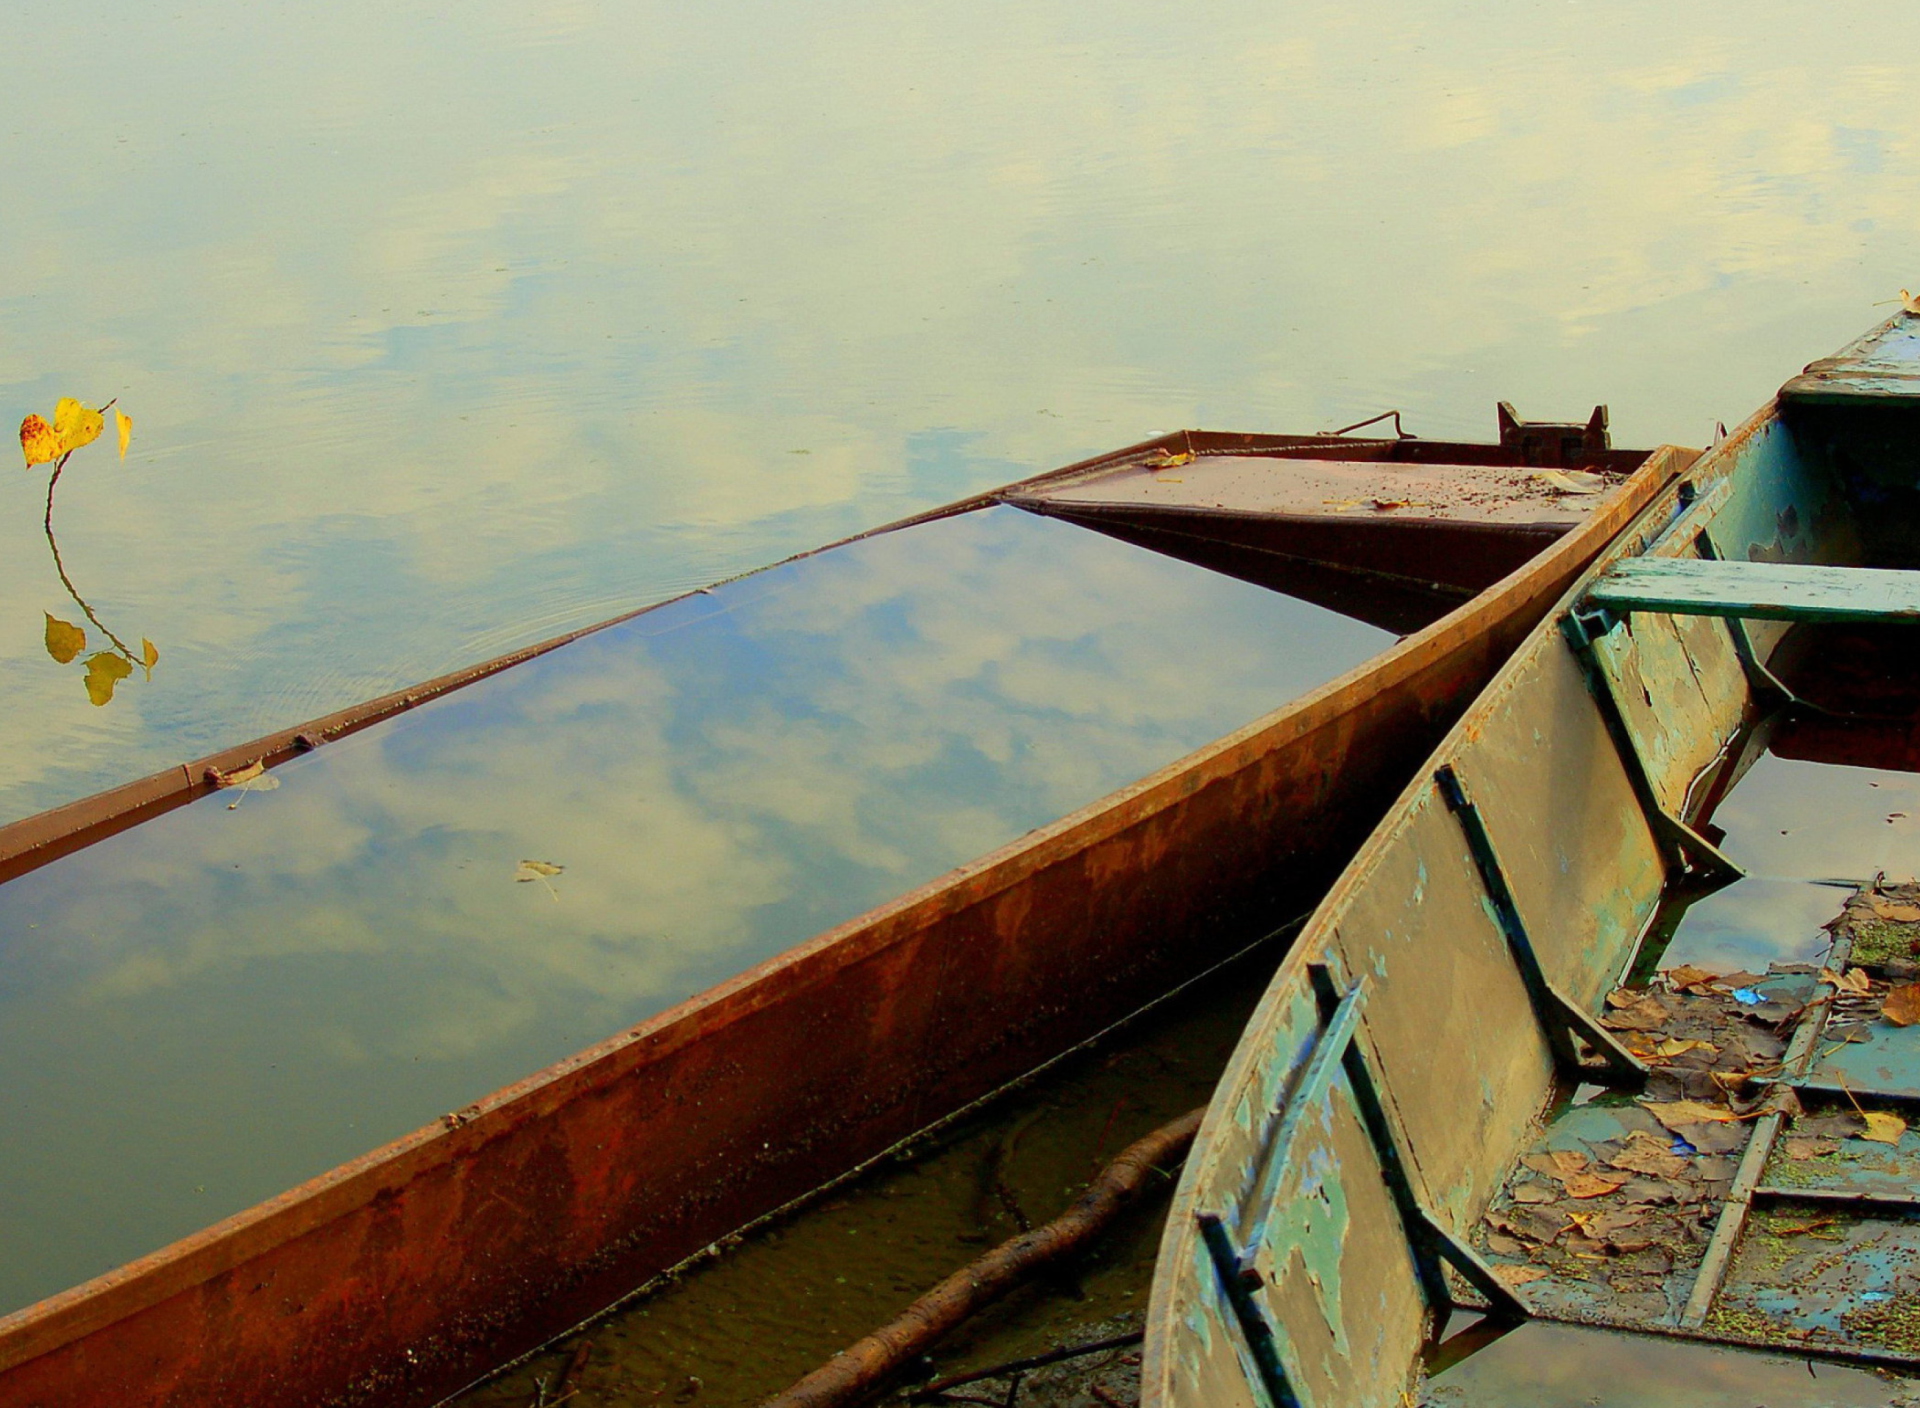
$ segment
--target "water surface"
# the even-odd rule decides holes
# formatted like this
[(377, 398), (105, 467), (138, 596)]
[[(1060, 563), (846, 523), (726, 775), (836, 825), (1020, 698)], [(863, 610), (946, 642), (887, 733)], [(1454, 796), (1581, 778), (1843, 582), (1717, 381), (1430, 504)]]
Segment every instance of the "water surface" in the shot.
[[(997, 508), (882, 535), (742, 579), (594, 635), (274, 769), (275, 790), (216, 793), (0, 887), (0, 1284), (0, 1309), (50, 1293), (263, 1199), (615, 1032), (828, 927), (1078, 808), (1327, 681), (1392, 641), (1384, 631), (1062, 522)], [(561, 868), (522, 880), (528, 859)]]
[(1700, 442), (1877, 316), (1873, 303), (1920, 277), (1920, 146), (1912, 133), (1920, 11), (1889, 5), (1810, 13), (1784, 0), (1251, 3), (919, 6), (892, 0), (684, 6), (587, 0), (137, 5), (20, 0), (8, 11), (20, 53), (0, 99), (0, 405), (8, 427), (62, 395), (121, 399), (138, 424), (125, 466), (103, 445), (77, 456), (61, 489), (60, 541), (71, 576), (109, 629), (162, 657), (100, 709), (44, 648), (44, 613), (72, 614), (40, 533), (43, 476), (0, 471), (0, 818), (15, 817), (966, 492), (1179, 425), (1312, 431), (1399, 406), (1416, 432), (1490, 437), (1498, 397), (1535, 416), (1580, 416), (1605, 399), (1622, 443)]

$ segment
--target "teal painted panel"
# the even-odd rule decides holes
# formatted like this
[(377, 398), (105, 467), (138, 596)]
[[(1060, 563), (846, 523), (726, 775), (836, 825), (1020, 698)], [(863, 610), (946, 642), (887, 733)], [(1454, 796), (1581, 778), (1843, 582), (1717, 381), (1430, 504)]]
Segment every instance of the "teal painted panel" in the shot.
[(1903, 312), (1832, 356), (1813, 363), (1782, 387), (1782, 399), (1803, 402), (1827, 402), (1920, 397), (1920, 317)]
[(1617, 612), (1646, 611), (1785, 621), (1887, 621), (1920, 622), (1920, 572), (1795, 564), (1638, 557), (1620, 561), (1594, 584), (1588, 599)]

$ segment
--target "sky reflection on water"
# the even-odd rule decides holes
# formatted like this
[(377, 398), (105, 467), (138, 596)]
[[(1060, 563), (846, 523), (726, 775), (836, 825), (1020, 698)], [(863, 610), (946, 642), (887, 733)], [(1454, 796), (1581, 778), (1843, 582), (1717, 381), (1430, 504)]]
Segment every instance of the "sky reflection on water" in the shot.
[(42, 615), (65, 599), (38, 539), (39, 478), (0, 474), (0, 817), (15, 817), (988, 484), (1182, 424), (1314, 430), (1399, 405), (1421, 433), (1488, 435), (1496, 397), (1546, 417), (1609, 400), (1622, 442), (1699, 441), (1860, 328), (1916, 267), (1920, 166), (1911, 119), (1920, 12), (1886, 6), (1821, 15), (1785, 3), (1412, 5), (1362, 0), (1291, 5), (1039, 6), (529, 4), (131, 7), (25, 0), (11, 12), (36, 57), (11, 71), (0, 154), (0, 405), (45, 413), (56, 396), (121, 397), (141, 425), (128, 463), (79, 462), (62, 487), (62, 549), (90, 601), (161, 645), (162, 667), (100, 710), (44, 652)]
[[(51, 1292), (264, 1198), (474, 1099), (1137, 778), (1353, 667), (1393, 638), (1344, 617), (1055, 521), (998, 508), (888, 534), (747, 578), (637, 618), (284, 765), (270, 793), (219, 793), (0, 886), (0, 1310)], [(516, 883), (524, 858), (564, 866), (550, 882)]]

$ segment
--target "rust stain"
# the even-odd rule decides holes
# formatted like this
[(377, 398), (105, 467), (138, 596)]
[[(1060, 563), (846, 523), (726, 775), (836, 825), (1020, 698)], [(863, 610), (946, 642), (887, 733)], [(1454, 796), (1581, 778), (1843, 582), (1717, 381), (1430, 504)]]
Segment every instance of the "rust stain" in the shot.
[[(1375, 818), (1504, 657), (1604, 543), (1686, 462), (1662, 452), (1587, 522), (1491, 591), (1351, 674), (1134, 785), (433, 1124), (172, 1246), (0, 1321), (0, 1402), (66, 1408), (110, 1402), (125, 1408), (302, 1408), (339, 1403), (428, 1404), (775, 1208), (830, 1181), (1223, 959), (1271, 926), (1274, 895), (1317, 892), (1337, 873)], [(199, 786), (185, 769), (118, 793), (152, 809)], [(309, 724), (270, 749), (254, 743), (210, 761), (279, 755)], [(96, 798), (92, 828), (132, 823)], [(86, 833), (85, 826), (43, 835), (42, 847)]]

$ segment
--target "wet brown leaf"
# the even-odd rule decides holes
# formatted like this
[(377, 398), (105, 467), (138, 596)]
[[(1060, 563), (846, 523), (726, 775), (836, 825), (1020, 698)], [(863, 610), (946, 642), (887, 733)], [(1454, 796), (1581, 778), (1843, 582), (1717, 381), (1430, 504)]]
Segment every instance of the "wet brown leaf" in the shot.
[(1518, 1239), (1502, 1233), (1491, 1233), (1486, 1240), (1487, 1250), (1496, 1255), (1510, 1257), (1521, 1257), (1527, 1254), (1527, 1246)]
[(255, 760), (254, 762), (227, 772), (210, 769), (208, 775), (216, 788), (229, 788), (243, 786), (261, 777), (265, 770), (264, 760)]
[(1524, 1166), (1557, 1179), (1588, 1170), (1591, 1161), (1585, 1153), (1571, 1150), (1558, 1150), (1524, 1155), (1521, 1161)]
[(1648, 1102), (1642, 1106), (1667, 1129), (1683, 1133), (1685, 1126), (1703, 1123), (1722, 1123), (1734, 1121), (1735, 1117), (1730, 1109), (1690, 1099), (1671, 1102)]
[(1839, 1149), (1839, 1142), (1835, 1139), (1819, 1137), (1791, 1137), (1784, 1141), (1786, 1158), (1796, 1161), (1805, 1161), (1833, 1154)]
[(1686, 1158), (1675, 1153), (1662, 1141), (1644, 1131), (1634, 1131), (1624, 1149), (1609, 1161), (1611, 1167), (1663, 1179), (1679, 1178), (1686, 1173), (1688, 1166)]
[(42, 613), (46, 615), (45, 643), (48, 653), (57, 664), (65, 665), (77, 658), (86, 645), (85, 630), (69, 622), (52, 617), (49, 613)]
[(103, 706), (111, 700), (116, 683), (131, 676), (132, 666), (123, 658), (114, 652), (100, 652), (87, 659), (85, 684), (90, 701), (96, 706)]
[(1719, 1055), (1720, 1048), (1712, 1042), (1701, 1039), (1666, 1038), (1651, 1053), (1655, 1058), (1669, 1059), (1695, 1051), (1703, 1051), (1710, 1055)]
[(1552, 1274), (1546, 1269), (1537, 1265), (1508, 1263), (1492, 1266), (1493, 1274), (1504, 1284), (1510, 1287), (1518, 1287), (1544, 1278)]
[(1865, 1121), (1851, 1110), (1820, 1115), (1797, 1118), (1793, 1126), (1796, 1135), (1804, 1137), (1820, 1137), (1838, 1139), (1858, 1136), (1865, 1127)]
[(1920, 1021), (1920, 982), (1894, 987), (1886, 996), (1882, 1009), (1882, 1016), (1893, 1025), (1904, 1027)]
[(1836, 991), (1852, 993), (1857, 995), (1871, 993), (1871, 981), (1866, 973), (1858, 967), (1852, 967), (1843, 975), (1835, 973), (1832, 969), (1822, 968), (1819, 973), (1819, 982), (1835, 987)]
[(1558, 1201), (1560, 1194), (1541, 1182), (1529, 1181), (1515, 1186), (1511, 1195), (1514, 1202), (1522, 1204), (1544, 1204)]
[(1637, 1031), (1654, 1031), (1665, 1026), (1673, 1018), (1670, 1010), (1649, 993), (1620, 990), (1608, 996), (1607, 1002), (1612, 1011), (1600, 1018), (1601, 1024), (1614, 1030)]
[(1686, 990), (1712, 983), (1716, 975), (1692, 965), (1683, 964), (1673, 969), (1665, 971), (1664, 976), (1675, 989)]
[(1569, 1196), (1576, 1199), (1588, 1199), (1607, 1195), (1616, 1191), (1630, 1179), (1630, 1174), (1620, 1171), (1597, 1171), (1571, 1174), (1563, 1182)]

